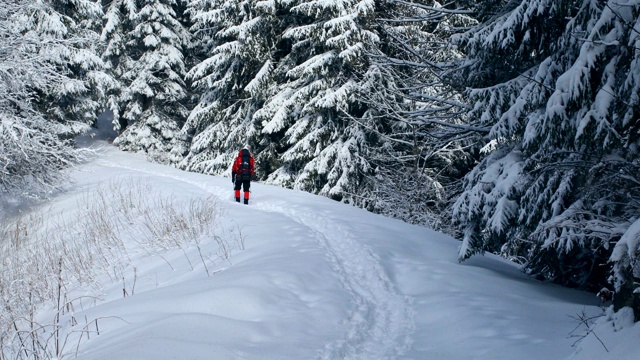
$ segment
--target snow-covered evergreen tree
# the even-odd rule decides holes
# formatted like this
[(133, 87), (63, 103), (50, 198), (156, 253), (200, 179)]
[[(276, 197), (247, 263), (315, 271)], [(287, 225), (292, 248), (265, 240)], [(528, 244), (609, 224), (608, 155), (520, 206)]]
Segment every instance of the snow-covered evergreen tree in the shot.
[(57, 60), (69, 45), (86, 43), (86, 38), (78, 37), (78, 33), (61, 36), (55, 32), (51, 34), (42, 29), (52, 29), (52, 25), (43, 20), (60, 18), (55, 16), (50, 18), (43, 15), (55, 13), (46, 3), (27, 0), (0, 1), (0, 33), (2, 37), (0, 45), (0, 195), (8, 194), (28, 196), (59, 186), (64, 178), (63, 169), (83, 157), (87, 150), (76, 150), (68, 136), (86, 129), (87, 125), (75, 126), (82, 121), (56, 121), (46, 117), (34, 100), (45, 94), (56, 94), (65, 84), (74, 85), (80, 84), (79, 80), (68, 77), (66, 72), (62, 71)]
[(133, 62), (127, 48), (127, 44), (129, 33), (134, 27), (138, 5), (135, 0), (112, 0), (106, 7), (104, 16), (101, 36), (101, 40), (105, 45), (104, 51), (102, 57), (109, 72), (116, 80), (114, 85), (109, 91), (107, 95), (107, 107), (112, 110), (114, 118), (113, 123), (114, 129), (119, 132), (126, 128), (127, 124), (126, 119), (121, 117), (120, 95), (124, 86), (127, 86), (122, 82), (123, 74), (126, 70), (126, 65)]
[(172, 147), (173, 141), (183, 124), (188, 112), (188, 95), (185, 82), (185, 49), (188, 45), (189, 37), (182, 20), (184, 15), (178, 12), (184, 8), (177, 0), (156, 0), (142, 1), (116, 0), (110, 4), (106, 14), (106, 23), (103, 33), (103, 38), (108, 44), (104, 57), (111, 61), (111, 66), (120, 83), (119, 92), (114, 104), (114, 111), (121, 133), (113, 143), (126, 150), (147, 152), (158, 161), (167, 161), (166, 157)]
[(202, 94), (199, 103), (191, 113), (181, 133), (182, 143), (177, 145), (173, 152), (174, 160), (180, 160), (179, 166), (192, 171), (220, 174), (227, 170), (240, 147), (248, 143), (256, 144), (259, 140), (252, 122), (253, 113), (261, 106), (275, 65), (277, 34), (280, 20), (276, 17), (276, 1), (229, 1), (201, 0), (190, 3), (189, 10), (194, 22), (192, 29), (197, 49), (201, 52), (202, 61), (189, 71), (188, 76), (197, 92)]
[[(466, 178), (464, 192), (456, 202), (453, 215), (464, 235), (459, 255), (461, 260), (484, 250), (501, 252), (509, 256), (523, 256), (527, 271), (559, 283), (596, 290), (605, 283), (613, 244), (623, 238), (613, 258), (618, 289), (636, 289), (638, 276), (637, 258), (638, 252), (637, 232), (634, 228), (640, 211), (639, 132), (640, 90), (639, 1), (578, 1), (524, 0), (507, 4), (506, 8), (461, 38), (460, 42), (469, 54), (469, 61), (461, 75), (462, 81), (470, 80), (473, 109), (469, 113), (470, 120), (491, 128), (484, 158)], [(638, 292), (629, 291), (618, 296), (621, 302), (638, 304)]]
[(66, 80), (53, 87), (42, 89), (33, 88), (39, 93), (33, 104), (52, 121), (68, 123), (71, 136), (81, 133), (87, 126), (95, 123), (99, 114), (104, 110), (103, 101), (105, 90), (112, 86), (112, 80), (104, 71), (104, 65), (99, 56), (99, 35), (97, 31), (102, 14), (102, 9), (99, 0), (72, 0), (58, 1), (36, 0), (43, 5), (33, 9), (33, 13), (16, 26), (24, 33), (38, 34), (40, 38), (48, 40), (43, 43), (40, 55), (55, 66), (58, 71), (66, 76)]
[(373, 171), (366, 157), (368, 145), (365, 128), (357, 121), (367, 109), (359, 99), (359, 93), (376, 84), (360, 82), (368, 66), (367, 49), (379, 42), (378, 36), (372, 29), (375, 16), (375, 1), (338, 0), (334, 1), (295, 1), (285, 2), (288, 7), (285, 11), (293, 21), (281, 36), (290, 48), (279, 62), (274, 75), (277, 80), (277, 85), (269, 89), (269, 98), (261, 109), (253, 116), (263, 136), (261, 145), (272, 152), (264, 155), (263, 160), (275, 165), (274, 171), (269, 174), (268, 181), (354, 203), (359, 201), (358, 194), (371, 185), (366, 183), (366, 176)]
[[(397, 181), (408, 182), (404, 172), (412, 173), (413, 195), (417, 185), (423, 194), (445, 199), (432, 189), (442, 188), (424, 172), (425, 136), (421, 130), (420, 140), (409, 130), (414, 124), (409, 121), (390, 121), (375, 97), (387, 96), (387, 101), (397, 101), (397, 96), (392, 89), (385, 95), (385, 89), (397, 86), (380, 65), (370, 61), (370, 53), (380, 53), (379, 48), (391, 45), (382, 43), (379, 37), (380, 27), (375, 17), (396, 15), (389, 9), (412, 8), (392, 1), (223, 1), (203, 0), (192, 2), (189, 9), (195, 23), (192, 29), (205, 59), (190, 71), (189, 76), (203, 96), (181, 133), (183, 144), (174, 149), (175, 159), (181, 159), (179, 166), (188, 170), (219, 174), (226, 172), (239, 147), (249, 142), (256, 156), (260, 176), (269, 182), (325, 195), (377, 211), (392, 205), (378, 184), (383, 182), (393, 189), (394, 204), (402, 203), (411, 207), (414, 219), (423, 219), (421, 212), (428, 201), (427, 196), (409, 199), (406, 192), (393, 185)], [(407, 26), (406, 36), (417, 35), (421, 26)], [(416, 37), (414, 43), (428, 42), (434, 38)], [(399, 157), (407, 167), (400, 169), (394, 163)], [(423, 151), (422, 160), (416, 161), (415, 151)], [(412, 100), (401, 106), (409, 108), (416, 103)], [(394, 135), (395, 145), (387, 146)], [(390, 152), (398, 156), (389, 160)], [(396, 41), (391, 36), (385, 41)]]

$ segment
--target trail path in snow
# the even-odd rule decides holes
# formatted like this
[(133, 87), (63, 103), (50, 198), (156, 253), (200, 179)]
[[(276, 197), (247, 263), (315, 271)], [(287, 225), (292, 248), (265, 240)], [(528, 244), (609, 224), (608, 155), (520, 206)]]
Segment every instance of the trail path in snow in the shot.
[[(376, 254), (359, 240), (355, 229), (349, 227), (347, 219), (338, 219), (328, 210), (319, 211), (300, 203), (279, 201), (275, 199), (251, 202), (251, 209), (282, 214), (299, 224), (310, 229), (315, 236), (315, 240), (324, 251), (344, 289), (350, 295), (352, 308), (348, 313), (348, 318), (342, 320), (343, 336), (327, 343), (319, 353), (319, 359), (392, 359), (402, 355), (411, 347), (414, 326), (413, 312), (410, 299), (401, 293), (390, 279)], [(156, 172), (152, 164), (134, 168), (102, 157), (95, 162), (103, 166), (124, 169), (188, 183), (220, 198), (231, 200), (231, 185), (226, 189), (207, 181), (194, 181), (185, 176), (180, 176), (178, 170), (169, 174), (165, 169)]]
[(345, 319), (347, 329), (344, 337), (326, 345), (322, 358), (328, 359), (345, 358), (361, 359), (392, 358), (405, 352), (411, 344), (410, 336), (413, 328), (412, 311), (408, 299), (397, 291), (396, 287), (390, 280), (376, 255), (365, 245), (357, 241), (357, 234), (327, 212), (318, 213), (299, 205), (293, 208), (290, 203), (281, 202), (259, 203), (258, 209), (273, 211), (285, 214), (295, 221), (310, 228), (315, 232), (317, 240), (324, 249), (344, 287), (351, 295), (353, 306), (348, 319)]

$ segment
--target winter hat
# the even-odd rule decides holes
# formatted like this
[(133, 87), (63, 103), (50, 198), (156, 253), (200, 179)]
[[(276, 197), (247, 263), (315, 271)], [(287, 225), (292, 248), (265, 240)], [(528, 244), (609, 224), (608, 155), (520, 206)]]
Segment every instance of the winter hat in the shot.
[(244, 144), (246, 145), (243, 145), (242, 149), (246, 149), (246, 150), (250, 151), (250, 148), (248, 144)]

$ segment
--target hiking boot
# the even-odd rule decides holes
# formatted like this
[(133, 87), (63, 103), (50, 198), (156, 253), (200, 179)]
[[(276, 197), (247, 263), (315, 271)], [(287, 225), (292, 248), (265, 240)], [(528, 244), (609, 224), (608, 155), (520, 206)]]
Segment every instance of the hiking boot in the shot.
[(249, 199), (244, 199), (244, 204), (248, 205), (249, 201)]
[(235, 198), (236, 202), (240, 202), (240, 197), (237, 197)]

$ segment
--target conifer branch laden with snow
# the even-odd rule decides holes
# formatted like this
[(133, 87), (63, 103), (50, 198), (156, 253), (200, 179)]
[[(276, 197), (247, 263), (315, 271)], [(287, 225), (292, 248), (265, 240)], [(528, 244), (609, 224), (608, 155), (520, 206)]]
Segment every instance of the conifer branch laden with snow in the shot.
[(640, 96), (638, 77), (640, 53), (638, 45), (640, 3), (636, 1), (620, 2), (571, 1), (559, 3), (547, 0), (518, 1), (489, 18), (485, 22), (457, 39), (469, 55), (468, 65), (459, 72), (461, 81), (470, 80), (469, 98), (476, 105), (467, 115), (492, 128), (489, 138), (494, 148), (465, 179), (465, 190), (454, 206), (454, 218), (464, 238), (459, 257), (463, 259), (477, 252), (488, 251), (502, 252), (506, 256), (523, 256), (526, 260), (525, 267), (531, 273), (561, 284), (596, 291), (607, 285), (608, 270), (613, 270), (620, 303), (614, 304), (618, 310), (622, 304), (634, 304), (635, 312), (640, 313), (635, 281), (635, 249), (622, 250), (635, 235), (631, 228), (640, 210), (638, 178), (638, 119)]
[(97, 54), (100, 50), (99, 31), (102, 8), (95, 0), (74, 0), (63, 3), (55, 2), (35, 2), (29, 11), (20, 21), (16, 30), (26, 34), (35, 35), (42, 39), (41, 45), (37, 50), (37, 56), (50, 63), (57, 73), (63, 76), (63, 80), (52, 83), (50, 87), (44, 88), (34, 87), (33, 105), (50, 120), (66, 124), (70, 131), (68, 136), (75, 136), (87, 130), (87, 126), (95, 124), (98, 116), (104, 109), (104, 96), (106, 91), (114, 85), (113, 79), (106, 73), (104, 64)]

